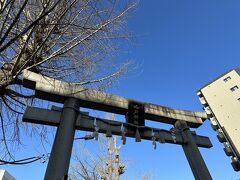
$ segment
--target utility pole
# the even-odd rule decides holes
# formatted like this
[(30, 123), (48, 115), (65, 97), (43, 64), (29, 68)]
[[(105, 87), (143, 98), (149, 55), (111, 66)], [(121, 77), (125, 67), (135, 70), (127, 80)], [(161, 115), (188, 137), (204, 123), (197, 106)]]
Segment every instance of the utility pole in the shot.
[[(115, 180), (120, 180), (120, 171), (119, 173), (120, 168), (119, 161), (120, 163), (119, 153), (120, 147), (117, 147), (117, 140), (116, 136), (112, 137), (108, 137), (108, 172), (109, 180), (112, 180), (113, 178), (113, 172), (115, 175)], [(115, 120), (115, 118), (114, 114), (107, 114), (110, 120)], [(115, 156), (114, 160), (114, 164), (113, 161), (113, 155)], [(114, 142), (114, 146), (113, 144)]]
[(117, 139), (115, 135), (114, 137), (114, 142), (115, 156), (115, 180), (120, 180), (120, 174), (119, 170), (120, 168), (119, 164), (120, 160), (119, 153), (120, 147), (121, 146), (117, 147)]
[[(107, 169), (108, 173), (107, 172), (108, 176), (108, 180), (113, 180), (113, 162), (112, 158), (113, 154), (113, 141), (112, 143), (113, 138), (111, 137), (107, 137), (108, 143), (108, 162), (107, 166), (108, 165)], [(114, 114), (110, 113), (107, 113), (106, 116), (108, 119), (114, 121), (115, 119), (115, 118)]]
[(112, 137), (109, 137), (108, 140), (108, 152), (109, 156), (108, 161), (108, 172), (109, 180), (112, 180), (113, 167), (112, 160), (113, 149), (112, 148)]

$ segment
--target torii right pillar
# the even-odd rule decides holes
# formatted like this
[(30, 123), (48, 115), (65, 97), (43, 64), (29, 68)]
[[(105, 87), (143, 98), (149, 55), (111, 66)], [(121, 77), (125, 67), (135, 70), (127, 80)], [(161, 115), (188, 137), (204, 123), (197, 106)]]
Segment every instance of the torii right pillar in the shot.
[(175, 124), (175, 128), (182, 133), (182, 136), (185, 142), (182, 145), (183, 149), (188, 161), (194, 176), (196, 180), (212, 180), (212, 178), (205, 163), (196, 143), (192, 136), (192, 134), (186, 122), (184, 121), (177, 121)]

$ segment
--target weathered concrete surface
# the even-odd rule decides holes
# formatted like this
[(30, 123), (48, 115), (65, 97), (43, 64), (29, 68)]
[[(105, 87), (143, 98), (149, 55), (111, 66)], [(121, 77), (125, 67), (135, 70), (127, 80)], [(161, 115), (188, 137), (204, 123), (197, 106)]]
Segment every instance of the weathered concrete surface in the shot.
[(178, 120), (183, 120), (187, 122), (190, 127), (199, 127), (207, 117), (206, 113), (200, 112), (195, 112), (171, 108), (133, 100), (99, 91), (84, 88), (78, 85), (61, 81), (34, 73), (24, 69), (23, 80), (24, 86), (28, 88), (35, 89), (35, 94), (37, 98), (43, 99), (56, 102), (63, 103), (67, 97), (73, 97), (81, 100), (81, 106), (83, 107), (100, 110), (121, 114), (126, 115), (128, 109), (128, 105), (130, 101), (138, 102), (144, 104), (145, 108), (145, 119), (166, 123), (170, 124), (174, 124)]
[[(105, 133), (106, 135), (108, 129), (110, 128), (112, 134), (115, 135), (122, 136), (121, 126), (125, 126), (126, 137), (130, 137), (135, 138), (136, 136), (136, 127), (132, 127), (127, 124), (122, 122), (109, 120), (93, 117), (79, 112), (76, 121), (75, 128), (78, 130), (88, 131), (92, 132), (95, 131), (95, 127), (94, 123), (96, 119), (97, 126), (99, 127), (99, 133)], [(62, 110), (52, 110), (33, 107), (27, 107), (25, 112), (23, 116), (23, 122), (27, 122), (46, 125), (55, 126), (59, 126)], [(151, 142), (153, 135), (153, 130), (155, 134), (156, 141), (163, 143), (182, 144), (186, 143), (186, 139), (183, 139), (182, 133), (176, 133), (174, 139), (171, 131), (160, 129), (148, 127), (141, 129), (140, 133), (141, 139), (150, 140)], [(212, 144), (209, 138), (204, 136), (197, 135), (195, 131), (191, 131), (192, 136), (198, 147), (211, 148)]]

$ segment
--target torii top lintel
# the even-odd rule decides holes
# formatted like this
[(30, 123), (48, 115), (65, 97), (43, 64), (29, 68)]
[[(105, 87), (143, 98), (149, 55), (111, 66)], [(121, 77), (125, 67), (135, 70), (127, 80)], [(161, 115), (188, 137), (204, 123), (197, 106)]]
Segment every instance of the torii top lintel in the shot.
[(153, 104), (142, 102), (137, 101), (114, 95), (105, 93), (101, 91), (93, 90), (85, 88), (79, 85), (74, 84), (58, 80), (45, 76), (26, 70), (24, 70), (23, 75), (23, 83), (24, 87), (30, 88), (35, 90), (35, 96), (38, 98), (55, 102), (62, 103), (68, 98), (71, 97), (79, 99), (81, 102), (81, 107), (83, 107), (105, 111), (119, 114), (126, 115), (128, 111), (128, 103), (134, 101), (143, 104), (145, 109), (144, 118), (149, 120), (171, 124), (173, 124), (178, 120), (183, 120), (187, 122), (189, 126), (195, 128), (200, 126), (207, 117), (206, 113), (202, 112), (194, 112), (185, 110), (181, 110)]

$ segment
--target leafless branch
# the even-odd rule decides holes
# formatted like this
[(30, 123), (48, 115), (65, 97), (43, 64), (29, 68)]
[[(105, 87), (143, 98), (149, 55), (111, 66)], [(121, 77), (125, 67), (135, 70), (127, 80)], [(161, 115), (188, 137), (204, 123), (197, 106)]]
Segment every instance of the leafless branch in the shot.
[[(125, 18), (136, 6), (135, 0), (103, 0), (101, 1), (95, 0), (3, 0), (0, 3), (0, 62), (2, 66), (0, 70), (0, 91), (1, 99), (0, 103), (1, 109), (1, 115), (4, 122), (3, 129), (7, 123), (11, 128), (8, 132), (13, 142), (20, 143), (20, 132), (21, 128), (19, 119), (27, 104), (38, 103), (40, 102), (34, 97), (33, 92), (22, 87), (22, 71), (26, 69), (61, 80), (85, 86), (94, 85), (98, 88), (103, 86), (105, 87), (123, 74), (128, 66), (128, 62), (118, 66), (112, 61), (113, 57), (117, 51), (117, 44), (131, 36), (126, 30)], [(33, 126), (32, 128), (25, 128), (31, 133), (38, 134), (40, 139), (44, 139), (45, 129)], [(1, 146), (6, 150), (6, 144), (2, 143)], [(0, 139), (6, 139), (2, 133)]]

